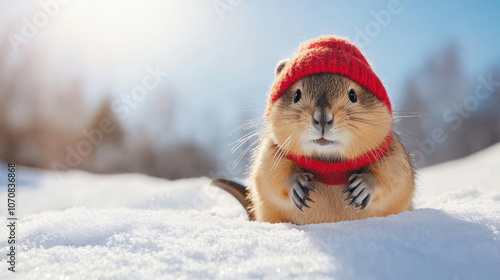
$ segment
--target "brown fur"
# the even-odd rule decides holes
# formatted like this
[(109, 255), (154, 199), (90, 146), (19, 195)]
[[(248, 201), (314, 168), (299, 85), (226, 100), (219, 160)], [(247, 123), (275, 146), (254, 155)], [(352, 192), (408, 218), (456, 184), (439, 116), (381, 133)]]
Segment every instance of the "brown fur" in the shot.
[[(252, 160), (249, 181), (251, 188), (248, 197), (251, 202), (250, 211), (258, 222), (289, 222), (300, 225), (313, 223), (332, 222), (362, 219), (370, 217), (385, 216), (411, 210), (414, 190), (414, 173), (406, 151), (398, 138), (393, 132), (392, 117), (386, 106), (367, 90), (348, 78), (340, 75), (325, 73), (307, 76), (292, 85), (282, 97), (273, 105), (267, 118), (265, 130)], [(291, 160), (287, 159), (281, 151), (332, 162), (356, 158), (378, 148), (389, 133), (393, 133), (393, 141), (387, 154), (377, 162), (363, 168), (355, 173), (367, 174), (366, 179), (374, 189), (373, 199), (365, 209), (360, 211), (352, 206), (347, 208), (344, 199), (347, 195), (340, 194), (348, 185), (329, 186), (313, 180), (310, 184), (318, 191), (309, 195), (317, 203), (309, 203), (312, 209), (306, 209), (304, 214), (296, 208), (289, 196), (294, 172), (305, 172)], [(311, 120), (315, 106), (320, 98), (326, 97), (329, 105), (328, 109), (334, 116), (334, 137), (342, 142), (341, 148), (325, 151), (307, 150), (304, 140), (312, 131)], [(348, 92), (352, 88), (356, 91), (358, 99), (356, 103), (350, 102)], [(297, 103), (292, 102), (295, 92), (299, 87), (302, 92), (302, 99)]]

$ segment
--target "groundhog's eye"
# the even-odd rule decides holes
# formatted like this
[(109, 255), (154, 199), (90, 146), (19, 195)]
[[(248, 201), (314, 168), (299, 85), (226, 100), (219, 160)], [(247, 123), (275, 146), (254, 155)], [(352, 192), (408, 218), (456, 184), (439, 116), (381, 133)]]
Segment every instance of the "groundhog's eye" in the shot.
[(299, 89), (297, 89), (294, 96), (294, 103), (297, 103), (301, 98), (301, 90)]
[(350, 89), (349, 93), (349, 97), (350, 101), (354, 103), (357, 102), (357, 96), (355, 91), (353, 90), (355, 89)]

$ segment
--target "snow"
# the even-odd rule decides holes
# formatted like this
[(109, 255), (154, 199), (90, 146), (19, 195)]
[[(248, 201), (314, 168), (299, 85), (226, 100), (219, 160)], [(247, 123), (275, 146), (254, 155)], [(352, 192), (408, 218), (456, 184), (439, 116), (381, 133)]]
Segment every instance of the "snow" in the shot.
[[(116, 175), (97, 175), (74, 171), (63, 174), (20, 168), (17, 174), (22, 181), (17, 191), (19, 224), (17, 230), (18, 240), (16, 273), (8, 272), (6, 262), (7, 246), (0, 248), (0, 279), (249, 279), (497, 279), (500, 272), (500, 173), (500, 144), (469, 157), (422, 170), (419, 174), (415, 210), (383, 218), (374, 218), (366, 220), (302, 226), (248, 222), (242, 209), (234, 199), (222, 191), (208, 186), (209, 179), (204, 178), (168, 181), (136, 174)], [(6, 221), (5, 207), (1, 207), (0, 219)], [(0, 234), (6, 241), (7, 231), (3, 225)], [(0, 200), (5, 201), (6, 191), (2, 188)]]

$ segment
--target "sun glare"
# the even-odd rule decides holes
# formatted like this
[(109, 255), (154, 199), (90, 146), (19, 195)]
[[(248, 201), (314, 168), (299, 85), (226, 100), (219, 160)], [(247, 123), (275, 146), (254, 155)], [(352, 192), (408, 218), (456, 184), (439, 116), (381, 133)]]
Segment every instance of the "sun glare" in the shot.
[(182, 1), (149, 1), (145, 2), (128, 0), (124, 1), (103, 1), (92, 0), (88, 1), (70, 1), (66, 6), (61, 6), (59, 14), (55, 16), (48, 28), (46, 37), (48, 45), (72, 56), (81, 58), (88, 62), (100, 64), (107, 61), (116, 66), (126, 62), (127, 67), (136, 67), (147, 62), (151, 57), (162, 54), (159, 45), (168, 45), (169, 41), (174, 42), (181, 38), (183, 28), (190, 28), (184, 23), (180, 24), (188, 5)]

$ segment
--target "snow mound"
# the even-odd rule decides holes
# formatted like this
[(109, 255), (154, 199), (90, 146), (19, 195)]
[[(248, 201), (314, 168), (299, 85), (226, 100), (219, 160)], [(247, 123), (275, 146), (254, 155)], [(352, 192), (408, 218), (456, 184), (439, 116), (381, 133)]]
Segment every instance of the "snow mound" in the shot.
[[(302, 226), (248, 222), (241, 207), (232, 197), (222, 191), (208, 186), (209, 180), (205, 178), (174, 181), (167, 181), (134, 174), (105, 176), (73, 171), (63, 175), (20, 169), (17, 176), (25, 176), (24, 185), (18, 187), (20, 219), (18, 229), (18, 261), (15, 273), (8, 271), (6, 263), (7, 246), (0, 248), (2, 259), (0, 279), (248, 279), (488, 279), (496, 279), (500, 273), (500, 203), (499, 172), (500, 144), (470, 157), (422, 170), (419, 175), (416, 210), (386, 217), (346, 222)], [(4, 226), (0, 236), (7, 236)], [(5, 187), (0, 196), (5, 197)], [(1, 217), (5, 220), (5, 208)]]

